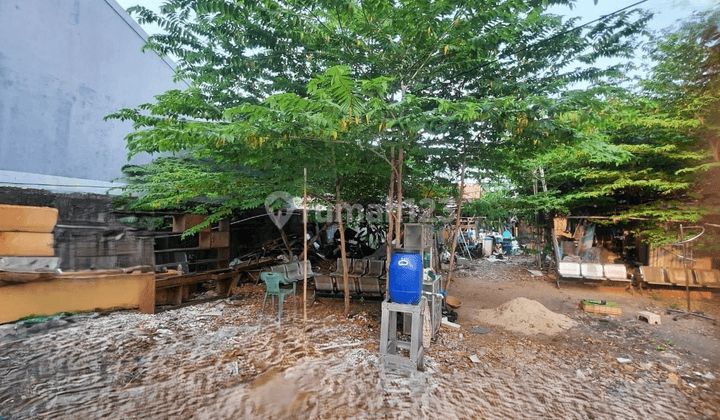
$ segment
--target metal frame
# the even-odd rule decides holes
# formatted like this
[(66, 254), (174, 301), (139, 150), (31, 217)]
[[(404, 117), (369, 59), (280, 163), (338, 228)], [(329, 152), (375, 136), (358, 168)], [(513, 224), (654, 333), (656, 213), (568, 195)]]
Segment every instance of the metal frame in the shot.
[[(394, 368), (413, 369), (422, 370), (424, 366), (423, 325), (424, 314), (427, 303), (426, 298), (422, 296), (419, 303), (415, 305), (400, 304), (391, 302), (387, 298), (382, 304), (382, 314), (380, 348), (380, 360), (386, 366)], [(397, 313), (412, 314), (412, 328), (410, 341), (399, 340), (397, 336)], [(409, 357), (404, 357), (398, 353), (403, 350), (409, 350)]]

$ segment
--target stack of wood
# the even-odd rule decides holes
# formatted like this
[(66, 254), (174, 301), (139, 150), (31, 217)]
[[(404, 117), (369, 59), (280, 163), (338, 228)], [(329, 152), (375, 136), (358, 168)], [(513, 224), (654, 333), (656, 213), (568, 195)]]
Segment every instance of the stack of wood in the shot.
[[(0, 257), (55, 257), (53, 230), (58, 220), (58, 210), (54, 208), (8, 205), (0, 204)], [(28, 263), (22, 258), (12, 258), (17, 264)], [(30, 271), (35, 271), (30, 267), (25, 267)], [(6, 264), (9, 259), (5, 258)]]

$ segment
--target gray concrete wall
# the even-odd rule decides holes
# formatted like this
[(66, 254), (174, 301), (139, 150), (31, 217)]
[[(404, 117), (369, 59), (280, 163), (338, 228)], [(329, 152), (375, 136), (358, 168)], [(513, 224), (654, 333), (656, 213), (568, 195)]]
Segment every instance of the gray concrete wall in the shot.
[[(133, 130), (129, 122), (103, 121), (103, 117), (123, 107), (133, 107), (153, 100), (153, 96), (172, 88), (183, 89), (186, 85), (172, 83), (173, 65), (171, 60), (161, 58), (152, 52), (141, 53), (147, 34), (112, 0), (1, 0), (0, 5), (0, 170), (107, 181), (120, 176), (122, 166), (127, 164), (124, 136)], [(149, 162), (149, 155), (134, 158), (132, 163)]]

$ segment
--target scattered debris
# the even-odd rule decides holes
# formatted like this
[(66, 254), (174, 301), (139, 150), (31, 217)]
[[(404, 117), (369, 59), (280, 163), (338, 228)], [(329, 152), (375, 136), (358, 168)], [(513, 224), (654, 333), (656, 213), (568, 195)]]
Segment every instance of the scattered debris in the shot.
[(676, 313), (681, 314), (674, 317), (673, 320), (677, 321), (679, 319), (690, 315), (706, 319), (713, 321), (715, 321), (715, 319), (697, 311), (689, 313), (685, 311), (671, 308), (667, 308), (667, 314)]
[(443, 316), (441, 324), (446, 326), (458, 329), (461, 327), (460, 325), (453, 322), (448, 321), (448, 320), (445, 316), (444, 318)]
[(471, 355), (469, 358), (472, 362), (477, 363), (481, 363), (481, 361), (477, 355)]
[(327, 351), (327, 350), (343, 348), (352, 347), (358, 346), (366, 344), (365, 342), (354, 342), (352, 343), (340, 344), (331, 346), (321, 347), (316, 350), (321, 351)]
[(647, 362), (643, 363), (640, 363), (639, 365), (639, 369), (642, 370), (648, 371), (652, 369), (654, 365), (654, 363), (652, 362)]
[(669, 372), (673, 373), (677, 373), (677, 371), (678, 371), (676, 367), (661, 362), (660, 365), (663, 369)]
[(544, 274), (540, 271), (536, 270), (532, 270), (528, 269), (527, 271), (532, 275), (538, 277), (542, 277), (543, 275)]
[(637, 317), (639, 320), (643, 320), (650, 324), (660, 325), (661, 324), (661, 320), (660, 315), (647, 311), (640, 311), (637, 313)]
[(625, 358), (619, 357), (615, 359), (622, 364), (627, 364), (632, 362), (632, 360), (628, 358)]
[(480, 334), (486, 334), (490, 331), (482, 328), (476, 327), (475, 328), (471, 328), (469, 331), (473, 333)]

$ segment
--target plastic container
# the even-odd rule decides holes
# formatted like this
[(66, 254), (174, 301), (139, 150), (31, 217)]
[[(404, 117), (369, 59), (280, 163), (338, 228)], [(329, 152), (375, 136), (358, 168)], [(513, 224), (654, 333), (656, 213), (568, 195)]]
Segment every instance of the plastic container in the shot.
[(389, 295), (392, 302), (403, 304), (417, 304), (420, 300), (422, 292), (423, 260), (422, 256), (419, 251), (406, 249), (395, 249), (391, 257), (389, 272)]
[(483, 254), (485, 257), (489, 257), (492, 255), (494, 243), (494, 238), (491, 236), (485, 236), (482, 244)]

